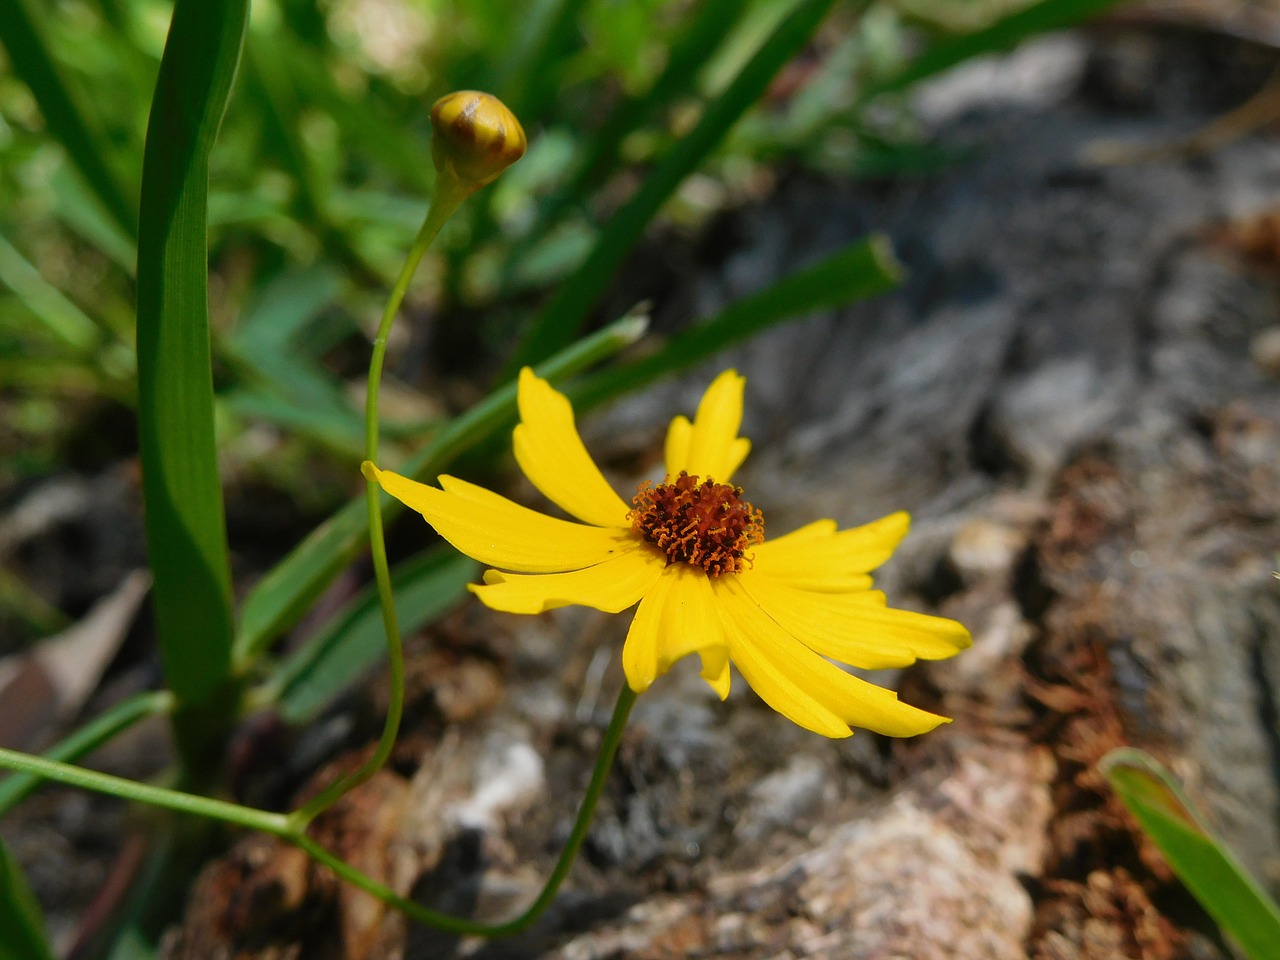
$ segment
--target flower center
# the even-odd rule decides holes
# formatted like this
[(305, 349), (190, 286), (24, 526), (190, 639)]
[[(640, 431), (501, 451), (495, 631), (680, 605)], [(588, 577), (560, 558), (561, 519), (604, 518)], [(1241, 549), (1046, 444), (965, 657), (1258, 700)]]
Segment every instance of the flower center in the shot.
[(665, 552), (669, 563), (678, 561), (701, 566), (711, 578), (727, 572), (739, 573), (750, 560), (744, 555), (748, 548), (765, 540), (763, 514), (742, 498), (742, 488), (690, 475), (683, 470), (678, 477), (657, 485), (644, 481), (632, 501), (633, 508), (628, 514), (635, 532)]

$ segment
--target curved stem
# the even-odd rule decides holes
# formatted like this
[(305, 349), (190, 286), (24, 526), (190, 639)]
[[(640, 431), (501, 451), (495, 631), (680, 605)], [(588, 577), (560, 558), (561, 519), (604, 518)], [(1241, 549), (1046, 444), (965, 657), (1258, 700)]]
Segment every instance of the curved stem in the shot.
[(515, 935), (536, 921), (553, 901), (584, 842), (637, 695), (624, 683), (601, 743), (593, 771), (568, 840), (549, 878), (532, 904), (517, 917), (501, 923), (489, 924), (432, 910), (406, 898), (346, 862), (300, 831), (297, 814), (286, 815), (264, 811), (194, 794), (158, 787), (15, 751), (0, 748), (0, 767), (90, 790), (185, 813), (194, 814), (271, 834), (297, 846), (317, 861), (331, 868), (341, 878), (406, 914), (412, 920), (456, 934), (495, 937)]
[(397, 909), (414, 921), (460, 935), (499, 937), (517, 934), (535, 922), (549, 907), (574, 862), (587, 834), (637, 695), (624, 683), (599, 749), (592, 776), (568, 839), (555, 866), (539, 894), (528, 908), (514, 919), (494, 924), (485, 923), (432, 910), (404, 897), (343, 861), (306, 836), (289, 839), (314, 858), (329, 867), (343, 879)]
[[(292, 827), (300, 834), (312, 820), (346, 793), (370, 779), (389, 760), (403, 715), (404, 697), (404, 672), (403, 645), (395, 607), (383, 530), (381, 492), (375, 480), (367, 480), (366, 495), (372, 563), (387, 638), (390, 691), (389, 703), (382, 733), (375, 752), (360, 768), (330, 785), (290, 815)], [(390, 330), (412, 279), (426, 251), (444, 224), (471, 192), (462, 188), (451, 177), (437, 177), (435, 192), (429, 210), (408, 254), (386, 303), (374, 341), (368, 377), (365, 424), (365, 458), (376, 463), (379, 449), (379, 392)]]

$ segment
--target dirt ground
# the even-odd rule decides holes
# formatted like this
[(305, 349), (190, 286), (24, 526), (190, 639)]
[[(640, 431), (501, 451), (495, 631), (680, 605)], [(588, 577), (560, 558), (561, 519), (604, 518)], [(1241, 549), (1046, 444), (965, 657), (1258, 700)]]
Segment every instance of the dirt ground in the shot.
[[(914, 531), (878, 580), (893, 603), (955, 616), (973, 629), (975, 646), (955, 659), (874, 677), (956, 722), (911, 742), (863, 734), (835, 743), (800, 730), (767, 709), (739, 679), (721, 705), (685, 662), (641, 697), (582, 859), (546, 919), (512, 941), (461, 941), (413, 927), (268, 838), (240, 837), (204, 869), (165, 950), (168, 960), (358, 960), (378, 958), (904, 958), (928, 960), (1229, 958), (1230, 951), (1106, 789), (1095, 762), (1125, 742), (1150, 749), (1176, 770), (1254, 875), (1280, 892), (1280, 584), (1272, 577), (1280, 535), (1280, 139), (1265, 125), (1207, 143), (1194, 135), (1264, 89), (1278, 60), (1272, 47), (1214, 32), (1140, 24), (1047, 38), (993, 64), (975, 64), (918, 92), (921, 123), (958, 158), (934, 176), (853, 184), (788, 173), (766, 203), (731, 214), (705, 237), (644, 250), (618, 301), (660, 276), (656, 325), (667, 330), (878, 228), (890, 234), (910, 277), (897, 294), (775, 331), (707, 367), (586, 419), (583, 434), (619, 490), (630, 490), (658, 462), (666, 420), (691, 408), (711, 375), (731, 364), (747, 376), (745, 433), (755, 446), (738, 479), (777, 533), (824, 515), (852, 525), (905, 507)], [(574, 609), (536, 618), (501, 617), (470, 601), (409, 644), (409, 716), (391, 768), (321, 819), (316, 836), (392, 885), (438, 907), (498, 919), (536, 892), (568, 828), (621, 676), (618, 653), (627, 618)], [(2, 824), (65, 945), (127, 842), (131, 815), (114, 803), (50, 788)], [(240, 788), (254, 802), (281, 803), (357, 761), (375, 737), (384, 694), (376, 676), (314, 726), (291, 734), (264, 717), (243, 737)], [(97, 549), (95, 597), (109, 593), (140, 556), (128, 463), (76, 482), (81, 519), (114, 509), (110, 534), (84, 519), (79, 542), (27, 545), (22, 562), (53, 565)], [(146, 776), (165, 758), (161, 731), (145, 727), (96, 760), (104, 768)], [(156, 681), (144, 644), (130, 641), (94, 704)]]

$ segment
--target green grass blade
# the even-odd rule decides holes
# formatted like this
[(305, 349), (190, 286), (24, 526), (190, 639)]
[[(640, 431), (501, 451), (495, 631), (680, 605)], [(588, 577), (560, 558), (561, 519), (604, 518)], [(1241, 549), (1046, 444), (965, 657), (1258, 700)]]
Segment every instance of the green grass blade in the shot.
[(130, 190), (124, 187), (109, 165), (108, 158), (112, 155), (108, 140), (93, 127), (88, 117), (77, 105), (77, 100), (51, 55), (45, 40), (32, 17), (26, 0), (0, 0), (0, 41), (5, 47), (12, 70), (31, 90), (49, 130), (66, 151), (69, 158), (93, 190), (96, 197), (118, 225), (131, 237), (137, 235), (138, 225), (135, 200)]
[[(365, 499), (361, 495), (324, 522), (258, 583), (245, 600), (235, 648), (235, 661), (240, 669), (246, 668), (278, 634), (291, 627), (334, 577), (367, 547), (368, 519)], [(460, 455), (475, 448), (514, 423), (516, 411), (515, 383), (508, 383), (439, 432), (420, 452), (398, 470), (408, 476), (433, 479)], [(581, 371), (634, 343), (644, 331), (644, 320), (629, 316), (586, 338), (537, 367), (540, 374), (555, 381)], [(402, 509), (399, 502), (384, 497), (383, 516), (388, 521)]]
[(944, 41), (931, 47), (896, 73), (868, 86), (860, 92), (860, 99), (864, 101), (878, 94), (902, 90), (921, 80), (981, 55), (1007, 51), (1029, 36), (1075, 26), (1117, 4), (1118, 0), (1042, 0), (1001, 19), (987, 28)]
[(1280, 910), (1250, 875), (1245, 872), (1228, 849), (1209, 830), (1172, 775), (1145, 751), (1122, 747), (1105, 755), (1100, 766), (1108, 781), (1145, 832), (1156, 843), (1176, 874), (1223, 930), (1230, 934), (1252, 960), (1280, 960)]
[[(386, 657), (385, 628), (376, 592), (372, 587), (363, 592), (283, 664), (268, 685), (280, 691), (274, 698), (284, 719), (294, 725), (309, 722), (326, 704)], [(444, 614), (464, 597), (467, 584), (476, 580), (481, 566), (445, 544), (425, 552), (396, 568), (392, 578), (401, 630), (407, 635)]]
[(620, 146), (629, 134), (679, 97), (692, 93), (698, 73), (715, 50), (731, 32), (747, 8), (745, 0), (705, 0), (669, 51), (667, 63), (659, 77), (642, 97), (627, 99), (613, 111), (601, 129), (590, 137), (587, 154), (564, 190), (565, 202), (571, 202), (602, 182), (616, 163)]
[(90, 354), (101, 341), (98, 325), (55, 287), (44, 279), (36, 268), (31, 264), (4, 238), (0, 236), (0, 283), (12, 290), (55, 339), (77, 354)]
[(4, 843), (0, 840), (0, 960), (54, 960), (55, 956), (45, 934), (42, 914), (19, 865)]
[[(167, 691), (154, 691), (136, 695), (121, 702), (79, 729), (42, 754), (46, 759), (72, 763), (92, 752), (135, 724), (145, 718), (168, 712), (172, 708), (173, 698)], [(0, 781), (0, 816), (7, 812), (23, 800), (42, 782), (40, 778), (29, 773), (12, 773)]]
[(902, 277), (902, 269), (894, 257), (887, 237), (874, 235), (816, 264), (785, 277), (766, 289), (734, 303), (715, 316), (673, 337), (660, 349), (642, 359), (614, 367), (579, 380), (567, 389), (577, 408), (584, 409), (641, 386), (671, 372), (691, 366), (734, 344), (781, 322), (879, 294), (897, 286)]
[[(299, 98), (330, 116), (343, 131), (348, 142), (364, 151), (390, 172), (412, 193), (429, 196), (434, 182), (434, 169), (430, 159), (430, 143), (428, 138), (395, 119), (380, 102), (354, 98), (338, 86), (324, 59), (316, 50), (287, 35), (278, 34), (272, 37), (269, 52), (297, 85)], [(421, 221), (421, 207), (415, 208), (414, 221), (407, 228), (411, 235)]]
[[(153, 598), (167, 682), (183, 706), (212, 704), (227, 685), (231, 671), (232, 599), (224, 514), (215, 445), (207, 280), (207, 207), (209, 156), (230, 94), (248, 15), (248, 0), (176, 0), (148, 125), (144, 159), (138, 270), (138, 330), (139, 424), (147, 541), (154, 578)], [(201, 734), (194, 719), (185, 733), (192, 751)], [(206, 735), (217, 736), (216, 721)]]
[(708, 105), (697, 125), (671, 149), (628, 203), (615, 215), (586, 260), (561, 286), (533, 323), (516, 352), (508, 373), (527, 363), (536, 362), (571, 342), (582, 328), (592, 308), (613, 278), (614, 272), (662, 206), (688, 174), (694, 171), (737, 121), (761, 97), (771, 80), (801, 49), (833, 5), (835, 0), (800, 0), (724, 92)]
[(499, 81), (498, 94), (517, 116), (525, 118), (525, 123), (541, 115), (546, 102), (556, 89), (557, 66), (569, 52), (577, 38), (578, 23), (587, 0), (550, 0), (540, 4), (531, 4), (531, 17), (527, 20), (528, 32), (512, 60), (505, 78)]

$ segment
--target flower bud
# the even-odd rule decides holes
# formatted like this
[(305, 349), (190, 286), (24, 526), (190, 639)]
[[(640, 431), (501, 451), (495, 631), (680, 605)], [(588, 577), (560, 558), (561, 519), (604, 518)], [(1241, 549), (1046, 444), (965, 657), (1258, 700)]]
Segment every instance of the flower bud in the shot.
[(474, 91), (460, 91), (444, 95), (432, 106), (430, 117), (434, 132), (431, 156), (440, 175), (450, 176), (464, 189), (473, 190), (492, 182), (506, 168), (524, 156), (527, 145), (525, 132), (514, 114), (499, 100), (490, 94)]

